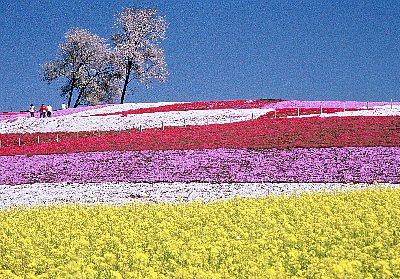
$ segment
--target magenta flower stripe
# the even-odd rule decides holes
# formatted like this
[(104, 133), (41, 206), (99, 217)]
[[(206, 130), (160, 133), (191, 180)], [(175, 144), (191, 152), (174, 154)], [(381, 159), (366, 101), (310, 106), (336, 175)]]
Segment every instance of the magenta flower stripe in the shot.
[(346, 109), (350, 108), (373, 107), (388, 105), (392, 104), (393, 105), (400, 105), (400, 102), (364, 102), (348, 101), (344, 102), (340, 101), (312, 101), (290, 100), (280, 102), (264, 104), (263, 108), (274, 108), (278, 109), (291, 108), (317, 108), (321, 107), (326, 108), (346, 108)]

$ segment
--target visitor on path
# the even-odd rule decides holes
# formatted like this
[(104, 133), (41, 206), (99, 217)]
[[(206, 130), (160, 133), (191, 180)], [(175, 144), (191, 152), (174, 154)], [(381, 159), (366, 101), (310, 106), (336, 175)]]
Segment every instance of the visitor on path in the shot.
[(45, 118), (46, 116), (47, 107), (43, 104), (42, 104), (39, 110), (40, 114), (40, 118)]
[(67, 107), (65, 103), (62, 103), (61, 107), (63, 111), (64, 110), (68, 108)]
[(52, 107), (53, 106), (49, 105), (47, 107), (47, 117), (51, 117), (52, 111)]
[(30, 104), (29, 110), (30, 114), (30, 117), (34, 117), (35, 107), (33, 104)]

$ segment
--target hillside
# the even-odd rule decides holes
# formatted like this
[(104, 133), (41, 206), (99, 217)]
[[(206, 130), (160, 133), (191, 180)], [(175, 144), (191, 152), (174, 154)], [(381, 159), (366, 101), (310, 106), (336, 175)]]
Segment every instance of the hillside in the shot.
[(352, 278), (400, 276), (399, 253), (400, 201), (400, 103), (387, 103), (262, 100), (235, 100), (229, 101), (108, 105), (55, 111), (52, 118), (29, 118), (26, 113), (4, 113), (0, 115), (0, 242), (0, 277), (9, 278), (80, 278), (174, 278), (178, 275), (184, 278), (218, 278), (257, 277), (282, 278), (295, 276), (299, 278), (332, 277)]
[[(207, 102), (109, 105), (56, 111), (54, 117), (42, 119), (30, 118), (24, 115), (1, 120), (0, 177), (0, 185), (39, 185), (40, 191), (47, 187), (45, 183), (60, 183), (67, 187), (72, 183), (78, 183), (83, 188), (92, 187), (90, 183), (107, 183), (108, 187), (117, 187), (120, 182), (133, 190), (121, 200), (131, 200), (131, 196), (153, 199), (153, 195), (137, 189), (136, 183), (150, 183), (156, 188), (168, 188), (170, 183), (179, 189), (175, 195), (156, 196), (160, 199), (174, 200), (180, 195), (192, 200), (196, 197), (209, 198), (216, 195), (205, 193), (190, 195), (192, 183), (265, 183), (292, 183), (315, 184), (319, 190), (321, 183), (339, 183), (370, 183), (377, 181), (388, 183), (399, 183), (400, 110), (400, 104), (348, 102), (322, 102), (263, 100), (238, 100)], [(18, 201), (18, 191), (9, 194), (5, 189), (6, 205)], [(87, 200), (103, 200), (101, 193), (95, 193)], [(58, 193), (52, 193), (46, 200), (58, 199)], [(315, 187), (295, 185), (299, 189)], [(271, 184), (272, 188), (281, 186)]]

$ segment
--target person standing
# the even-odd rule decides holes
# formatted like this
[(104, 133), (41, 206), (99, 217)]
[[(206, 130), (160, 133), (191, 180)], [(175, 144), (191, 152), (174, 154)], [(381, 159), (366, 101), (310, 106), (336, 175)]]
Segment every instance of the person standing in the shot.
[(52, 107), (53, 106), (49, 105), (47, 107), (47, 117), (51, 117), (52, 111)]
[(47, 107), (43, 104), (42, 104), (39, 110), (40, 114), (40, 118), (45, 118), (46, 116)]
[(65, 103), (62, 103), (61, 108), (62, 106), (62, 110), (68, 109), (67, 108), (67, 107)]
[(35, 108), (33, 104), (30, 104), (29, 110), (30, 114), (30, 117), (34, 117)]

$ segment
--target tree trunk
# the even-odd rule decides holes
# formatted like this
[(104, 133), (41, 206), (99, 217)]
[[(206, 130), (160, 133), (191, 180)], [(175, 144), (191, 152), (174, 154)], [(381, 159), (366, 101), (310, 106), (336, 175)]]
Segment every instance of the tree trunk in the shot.
[(79, 105), (81, 97), (82, 97), (84, 90), (85, 89), (81, 89), (79, 92), (78, 96), (73, 107), (74, 108), (75, 108)]
[(75, 78), (73, 78), (71, 82), (71, 86), (69, 94), (68, 103), (67, 108), (69, 108), (70, 107), (73, 94), (73, 92), (75, 84)]
[(125, 103), (124, 102), (125, 97), (128, 83), (129, 83), (129, 81), (132, 65), (132, 61), (130, 60), (129, 59), (126, 71), (126, 75), (125, 77), (124, 84), (121, 96), (121, 104)]
[(69, 95), (67, 107), (68, 109), (70, 107), (73, 93), (73, 88), (72, 86), (69, 94)]

